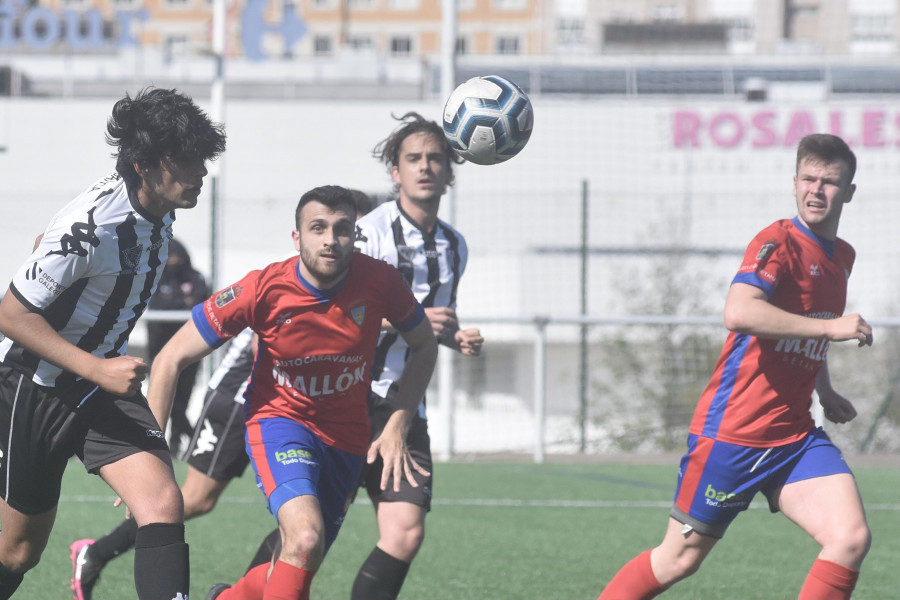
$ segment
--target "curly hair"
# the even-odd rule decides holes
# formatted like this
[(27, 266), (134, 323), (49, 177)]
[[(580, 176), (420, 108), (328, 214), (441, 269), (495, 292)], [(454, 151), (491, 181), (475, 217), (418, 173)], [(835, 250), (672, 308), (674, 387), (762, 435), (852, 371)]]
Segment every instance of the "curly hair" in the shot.
[(454, 176), (452, 167), (453, 163), (461, 164), (465, 161), (453, 149), (447, 141), (441, 125), (434, 121), (425, 118), (417, 112), (411, 111), (398, 118), (392, 114), (393, 119), (402, 122), (390, 135), (375, 146), (372, 153), (374, 157), (387, 166), (389, 173), (393, 167), (399, 166), (399, 154), (403, 142), (408, 136), (418, 133), (425, 133), (433, 135), (440, 143), (443, 151), (448, 156), (448, 185), (454, 185)]
[(214, 160), (225, 150), (226, 137), (223, 125), (214, 122), (188, 97), (173, 90), (148, 87), (141, 90), (133, 98), (128, 95), (115, 103), (107, 125), (106, 142), (118, 150), (111, 155), (117, 159), (116, 170), (129, 187), (140, 186), (141, 178), (134, 168), (134, 164), (150, 168), (158, 166), (164, 158), (169, 158), (176, 162), (187, 159)]

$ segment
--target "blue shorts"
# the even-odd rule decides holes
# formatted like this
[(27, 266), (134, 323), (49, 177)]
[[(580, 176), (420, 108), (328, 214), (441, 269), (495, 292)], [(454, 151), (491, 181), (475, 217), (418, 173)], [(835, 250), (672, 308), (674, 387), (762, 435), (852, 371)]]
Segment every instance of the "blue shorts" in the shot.
[(247, 423), (246, 448), (255, 472), (258, 486), (266, 496), (269, 510), (277, 518), (279, 509), (288, 501), (298, 496), (309, 495), (317, 497), (321, 509), (325, 527), (325, 544), (326, 552), (336, 538), (357, 488), (365, 457), (345, 452), (327, 445), (307, 427), (291, 419), (279, 417), (273, 417)]
[(671, 517), (705, 535), (721, 538), (729, 525), (740, 512), (747, 509), (756, 493), (761, 491), (767, 498), (771, 512), (778, 512), (775, 494), (786, 484), (807, 479), (841, 473), (851, 473), (840, 452), (821, 428), (815, 428), (803, 439), (783, 446), (768, 448), (758, 448), (730, 444), (693, 434), (688, 437), (688, 452), (682, 457)]

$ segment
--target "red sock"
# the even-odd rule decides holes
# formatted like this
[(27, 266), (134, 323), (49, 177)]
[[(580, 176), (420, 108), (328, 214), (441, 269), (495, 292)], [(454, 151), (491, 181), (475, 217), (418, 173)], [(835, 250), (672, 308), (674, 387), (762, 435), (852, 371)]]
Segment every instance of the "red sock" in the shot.
[(650, 558), (651, 550), (647, 550), (634, 558), (623, 566), (608, 584), (597, 600), (649, 600), (655, 597), (666, 589), (658, 581), (653, 573)]
[(316, 572), (299, 568), (279, 560), (275, 565), (266, 585), (262, 600), (309, 600), (311, 582)]
[(813, 564), (799, 594), (798, 600), (849, 600), (854, 589), (859, 575), (858, 572), (833, 562), (821, 559), (817, 559)]
[(230, 588), (219, 594), (216, 600), (245, 600), (251, 598), (262, 598), (264, 590), (266, 586), (266, 576), (270, 564), (266, 563), (258, 566), (250, 570)]

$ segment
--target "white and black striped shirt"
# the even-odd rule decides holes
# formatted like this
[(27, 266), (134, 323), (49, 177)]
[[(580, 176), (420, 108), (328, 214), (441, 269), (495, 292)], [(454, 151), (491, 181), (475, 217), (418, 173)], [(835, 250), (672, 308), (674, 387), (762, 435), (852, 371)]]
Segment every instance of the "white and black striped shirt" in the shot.
[(245, 400), (244, 395), (253, 366), (255, 357), (251, 344), (254, 332), (248, 327), (231, 340), (226, 353), (210, 378), (208, 385), (209, 389), (235, 390), (234, 401), (244, 405)]
[[(63, 338), (80, 348), (97, 356), (109, 358), (126, 353), (129, 336), (155, 290), (167, 258), (174, 211), (161, 218), (150, 215), (135, 199), (130, 198), (123, 180), (115, 174), (100, 180), (78, 196), (53, 217), (38, 246), (23, 266), (15, 273), (9, 289), (27, 308), (42, 315)], [(30, 374), (36, 383), (46, 386), (64, 385), (73, 375), (47, 362), (7, 338), (0, 342), (0, 360)]]
[[(467, 264), (468, 250), (464, 237), (450, 225), (439, 220), (432, 233), (423, 231), (404, 213), (397, 202), (389, 202), (379, 206), (357, 222), (356, 248), (364, 253), (396, 266), (417, 299), (425, 307), (456, 307), (458, 284)], [(372, 371), (372, 390), (381, 397), (386, 397), (390, 388), (399, 379), (406, 362), (409, 347), (397, 332), (381, 332)], [(424, 402), (420, 407), (420, 415), (425, 418)]]

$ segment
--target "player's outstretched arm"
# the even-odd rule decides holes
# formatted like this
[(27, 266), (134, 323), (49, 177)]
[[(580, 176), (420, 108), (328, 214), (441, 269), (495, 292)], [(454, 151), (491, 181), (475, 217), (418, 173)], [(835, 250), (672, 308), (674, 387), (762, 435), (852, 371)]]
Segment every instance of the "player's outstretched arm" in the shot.
[(872, 329), (860, 315), (856, 314), (843, 316), (835, 319), (816, 319), (788, 312), (771, 304), (763, 290), (755, 286), (742, 283), (733, 283), (730, 288), (724, 311), (724, 324), (729, 330), (752, 335), (763, 338), (776, 338), (827, 339), (831, 341), (844, 341), (856, 339), (862, 345), (872, 345)]
[(147, 395), (148, 403), (162, 430), (166, 430), (175, 394), (178, 378), (183, 369), (210, 354), (213, 350), (202, 337), (194, 322), (190, 320), (184, 324), (164, 346), (154, 358)]
[(384, 464), (380, 488), (386, 489), (388, 480), (393, 474), (395, 492), (400, 490), (400, 478), (405, 476), (412, 486), (418, 487), (412, 475), (413, 469), (424, 475), (430, 474), (415, 462), (409, 454), (406, 444), (406, 436), (410, 422), (424, 396), (435, 366), (437, 355), (437, 343), (428, 320), (424, 318), (415, 328), (402, 334), (409, 347), (410, 352), (399, 382), (395, 408), (382, 433), (371, 445), (367, 457), (369, 463), (373, 463), (380, 454)]
[(125, 396), (130, 396), (139, 390), (147, 372), (148, 368), (142, 358), (130, 356), (122, 356), (106, 359), (92, 355), (64, 339), (46, 320), (42, 315), (30, 311), (13, 293), (8, 292), (0, 303), (0, 331), (45, 360), (98, 385), (110, 393)]

